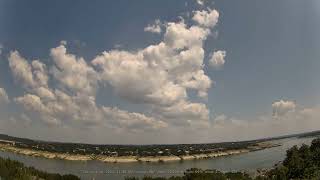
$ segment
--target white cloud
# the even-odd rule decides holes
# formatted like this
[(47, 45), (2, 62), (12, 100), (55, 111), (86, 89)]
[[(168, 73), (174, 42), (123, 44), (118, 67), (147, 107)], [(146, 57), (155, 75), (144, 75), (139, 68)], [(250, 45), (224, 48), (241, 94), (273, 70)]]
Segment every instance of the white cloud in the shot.
[(162, 107), (158, 107), (154, 109), (161, 118), (166, 120), (167, 121), (179, 126), (200, 126), (205, 127), (209, 126), (208, 117), (209, 119), (209, 111), (206, 106), (205, 104), (199, 103), (194, 103), (183, 100), (171, 106)]
[(15, 102), (25, 108), (26, 112), (31, 113), (29, 114), (38, 118), (48, 125), (63, 126), (96, 127), (94, 126), (134, 132), (140, 132), (144, 130), (155, 130), (166, 127), (167, 123), (152, 118), (139, 113), (133, 113), (115, 108), (106, 107), (104, 106), (98, 107), (95, 102), (95, 98), (91, 96), (85, 96), (81, 95), (77, 96), (71, 96), (57, 89), (54, 93), (55, 99), (47, 100), (33, 94), (27, 94), (21, 97), (15, 98)]
[(239, 140), (260, 138), (271, 137), (296, 133), (306, 132), (320, 129), (320, 124), (319, 120), (320, 116), (320, 107), (318, 106), (307, 108), (299, 106), (293, 101), (280, 100), (273, 103), (272, 106), (273, 114), (265, 114), (257, 117), (253, 117), (249, 119), (243, 119), (232, 117), (222, 114), (213, 119), (213, 123), (211, 127), (211, 133), (209, 138), (214, 139), (218, 139), (226, 141), (230, 141)]
[(203, 6), (206, 0), (196, 0), (197, 3), (202, 6), (202, 4)]
[(102, 110), (104, 114), (112, 120), (112, 123), (120, 128), (126, 127), (126, 128), (131, 130), (132, 131), (140, 131), (151, 130), (155, 130), (163, 128), (165, 128), (169, 125), (167, 123), (162, 121), (158, 121), (151, 117), (148, 117), (143, 114), (137, 113), (130, 113), (126, 111), (121, 110), (117, 108), (115, 108), (103, 107)]
[(14, 52), (10, 52), (9, 58), (8, 58), (11, 71), (16, 81), (20, 84), (25, 88), (29, 90), (35, 89), (41, 87), (47, 87), (48, 79), (46, 65), (41, 62), (38, 60), (33, 60), (31, 64), (31, 66), (28, 61), (20, 55), (18, 51), (12, 51)]
[[(166, 127), (167, 123), (139, 113), (133, 113), (116, 108), (112, 108), (103, 106), (98, 106), (95, 101), (95, 91), (97, 87), (97, 74), (91, 66), (87, 65), (84, 59), (78, 58), (71, 54), (67, 54), (64, 45), (51, 49), (51, 56), (54, 63), (51, 74), (46, 70), (46, 66), (39, 61), (32, 61), (31, 65), (15, 51), (9, 58), (10, 66), (13, 74), (17, 81), (21, 83), (25, 89), (29, 92), (23, 96), (15, 98), (15, 102), (23, 107), (28, 114), (39, 119), (43, 122), (51, 126), (81, 126), (85, 127), (96, 126), (100, 126), (113, 129), (137, 132), (141, 132), (141, 130), (154, 130)], [(58, 86), (52, 89), (48, 86), (49, 76), (58, 82)], [(28, 71), (23, 71), (23, 66)]]
[(44, 121), (49, 124), (57, 125), (61, 124), (61, 121), (49, 115), (52, 109), (50, 109), (42, 102), (41, 98), (35, 95), (29, 94), (23, 95), (25, 96), (15, 98), (15, 102), (22, 105), (26, 110), (36, 114)]
[(55, 99), (55, 95), (52, 91), (52, 90), (49, 89), (44, 87), (41, 87), (36, 89), (35, 88), (34, 93), (37, 94), (41, 99), (46, 100), (53, 100)]
[(184, 49), (185, 48), (198, 47), (202, 47), (203, 43), (206, 39), (210, 32), (209, 29), (204, 28), (197, 26), (195, 26), (187, 27), (183, 20), (177, 23), (170, 22), (167, 24), (167, 28), (164, 37), (164, 43), (168, 46), (176, 50)]
[(191, 18), (201, 26), (207, 27), (209, 28), (213, 28), (218, 22), (219, 17), (219, 13), (218, 11), (213, 9), (214, 10), (207, 10), (209, 11), (204, 10), (200, 11), (195, 11), (193, 17)]
[(226, 51), (223, 51), (219, 50), (217, 51), (216, 51), (212, 53), (210, 58), (209, 60), (209, 64), (211, 67), (218, 68), (222, 67), (225, 63), (225, 61)]
[(27, 87), (31, 87), (35, 86), (36, 82), (34, 81), (31, 67), (27, 60), (21, 57), (18, 51), (14, 51), (10, 53), (9, 58), (9, 65), (13, 74), (13, 75), (18, 82), (22, 84), (22, 86)]
[(86, 62), (83, 58), (78, 58), (72, 54), (68, 54), (66, 49), (64, 45), (61, 45), (57, 47), (50, 50), (50, 54), (55, 65), (52, 69), (53, 76), (60, 84), (62, 86), (68, 90), (73, 91), (71, 92), (78, 93), (95, 94), (96, 90), (97, 82), (97, 76), (95, 70), (90, 66)]
[(0, 104), (3, 103), (9, 103), (10, 101), (8, 96), (5, 90), (6, 89), (0, 88)]
[[(29, 92), (33, 93), (37, 95), (36, 97), (40, 96), (41, 98), (46, 99), (54, 99), (54, 96), (51, 89), (48, 86), (49, 76), (47, 68), (48, 67), (39, 60), (34, 60), (30, 63), (24, 58), (20, 55), (18, 51), (14, 51), (12, 52), (11, 52), (8, 59), (10, 68), (16, 82)], [(30, 96), (26, 96), (28, 102), (32, 99)], [(35, 97), (32, 98), (35, 99)]]
[(280, 117), (286, 115), (287, 113), (295, 111), (296, 107), (296, 103), (293, 101), (280, 100), (278, 101), (277, 101), (272, 104), (273, 112), (273, 116), (278, 117)]
[(60, 44), (66, 46), (67, 45), (67, 41), (66, 40), (62, 40), (61, 39)]
[(160, 34), (162, 31), (161, 27), (162, 25), (160, 20), (158, 19), (157, 18), (153, 24), (147, 24), (149, 25), (145, 27), (144, 30), (146, 32), (148, 32)]
[(183, 99), (187, 98), (186, 89), (194, 89), (199, 91), (199, 95), (203, 97), (211, 85), (211, 81), (209, 77), (204, 74), (203, 67), (204, 50), (202, 48), (202, 44), (208, 34), (208, 30), (196, 26), (188, 27), (182, 22), (168, 24), (164, 37), (164, 41), (156, 45), (151, 45), (143, 49), (136, 52), (123, 51), (113, 50), (96, 57), (92, 62), (95, 67), (99, 69), (101, 79), (111, 85), (119, 95), (131, 101), (142, 103), (161, 104), (171, 104)]
[[(215, 9), (207, 11), (195, 11), (193, 18), (195, 24), (186, 24), (184, 20), (177, 22), (169, 22), (163, 25), (157, 19), (151, 29), (147, 28), (144, 30), (160, 33), (164, 27), (162, 40), (158, 43), (149, 45), (144, 48), (135, 51), (125, 50), (111, 50), (103, 52), (90, 61), (68, 52), (66, 46), (66, 42), (62, 41), (59, 46), (50, 50), (50, 61), (47, 65), (38, 60), (29, 61), (21, 56), (18, 51), (10, 52), (9, 63), (14, 78), (26, 91), (24, 95), (15, 98), (15, 102), (24, 108), (26, 116), (34, 117), (50, 125), (61, 127), (101, 127), (118, 131), (142, 132), (146, 130), (153, 130), (164, 129), (168, 127), (187, 127), (206, 128), (210, 127), (209, 116), (209, 111), (205, 103), (194, 102), (188, 95), (189, 90), (196, 91), (199, 98), (206, 98), (213, 82), (204, 72), (204, 42), (211, 33), (212, 29), (218, 21), (219, 14)], [(147, 114), (132, 112), (115, 107), (110, 107), (96, 103), (97, 91), (101, 85), (107, 85), (112, 87), (115, 94), (125, 100), (147, 108)]]
[(33, 60), (31, 64), (33, 71), (33, 76), (34, 84), (37, 84), (37, 86), (42, 87), (47, 87), (48, 85), (48, 80), (49, 78), (47, 74), (47, 70), (46, 65), (41, 62), (38, 60)]
[(207, 90), (211, 87), (212, 83), (211, 79), (204, 73), (203, 67), (204, 53), (203, 44), (210, 32), (208, 27), (194, 25), (188, 26), (182, 20), (178, 22), (171, 22), (167, 23), (162, 42), (155, 45), (150, 45), (143, 49), (134, 52), (122, 50), (115, 50), (104, 52), (93, 60), (92, 63), (99, 72), (100, 80), (112, 86), (117, 94), (131, 102), (143, 104), (150, 104), (156, 117), (170, 123), (177, 124), (200, 124), (199, 122), (208, 122), (209, 116), (209, 111), (205, 104), (193, 103), (188, 100), (187, 90), (192, 89), (197, 91), (199, 97), (203, 98), (207, 97)]

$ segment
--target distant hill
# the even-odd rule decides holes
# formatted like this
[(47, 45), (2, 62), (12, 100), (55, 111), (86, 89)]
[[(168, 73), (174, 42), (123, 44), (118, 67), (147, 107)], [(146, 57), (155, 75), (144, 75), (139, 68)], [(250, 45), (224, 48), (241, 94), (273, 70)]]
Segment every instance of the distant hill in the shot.
[[(140, 145), (127, 145), (107, 144), (100, 144), (80, 143), (60, 142), (55, 141), (51, 141), (35, 140), (27, 138), (23, 138), (11, 136), (4, 134), (0, 134), (0, 140), (15, 141), (15, 142), (28, 143), (26, 144), (33, 143), (39, 143), (58, 144), (65, 144), (84, 145), (90, 145), (95, 146), (104, 145), (123, 146), (142, 146), (161, 145), (186, 145), (184, 144), (160, 144)], [(249, 142), (256, 142), (270, 140), (275, 140), (289, 138), (295, 137), (300, 138), (307, 137), (320, 136), (320, 130), (316, 130), (318, 131), (315, 131), (300, 133), (286, 135), (280, 136), (270, 137), (258, 139), (241, 141), (231, 142), (227, 142), (207, 143), (200, 143), (203, 144), (219, 144), (230, 143)]]

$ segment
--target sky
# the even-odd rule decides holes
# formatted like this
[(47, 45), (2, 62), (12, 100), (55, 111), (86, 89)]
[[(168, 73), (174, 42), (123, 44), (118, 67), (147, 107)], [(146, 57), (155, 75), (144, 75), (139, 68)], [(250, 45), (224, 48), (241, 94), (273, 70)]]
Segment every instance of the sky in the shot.
[(22, 1), (16, 0), (0, 0), (0, 133), (37, 139), (57, 141), (114, 144), (138, 144), (197, 143), (246, 140), (316, 130), (320, 129), (320, 59), (320, 21), (320, 2), (316, 0), (303, 1), (297, 0), (272, 0), (266, 1), (244, 0), (240, 1), (220, 0), (190, 0), (134, 1), (126, 0), (114, 1), (86, 0), (68, 1), (59, 0), (46, 2), (39, 0)]

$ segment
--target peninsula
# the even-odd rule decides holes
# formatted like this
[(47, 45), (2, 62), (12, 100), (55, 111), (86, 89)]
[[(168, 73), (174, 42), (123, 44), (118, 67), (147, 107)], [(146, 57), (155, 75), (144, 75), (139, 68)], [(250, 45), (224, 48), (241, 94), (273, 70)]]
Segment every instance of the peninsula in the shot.
[(0, 134), (0, 151), (11, 152), (24, 155), (52, 159), (56, 159), (76, 161), (85, 161), (96, 160), (108, 163), (118, 163), (141, 162), (160, 162), (179, 161), (201, 159), (212, 158), (238, 154), (270, 148), (281, 145), (272, 143), (272, 139), (266, 139), (246, 141), (199, 144), (170, 144), (148, 145), (97, 145), (91, 144), (71, 143), (53, 142), (34, 140), (23, 138), (19, 138)]

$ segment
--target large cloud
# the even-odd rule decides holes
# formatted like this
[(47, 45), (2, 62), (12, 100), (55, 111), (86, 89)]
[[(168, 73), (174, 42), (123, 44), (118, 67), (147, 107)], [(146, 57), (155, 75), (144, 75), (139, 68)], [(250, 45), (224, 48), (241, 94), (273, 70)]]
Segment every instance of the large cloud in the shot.
[(96, 90), (97, 82), (97, 76), (95, 71), (92, 67), (87, 65), (86, 61), (82, 58), (76, 58), (76, 56), (71, 54), (67, 54), (67, 50), (62, 43), (60, 46), (52, 49), (50, 54), (53, 60), (55, 65), (52, 69), (53, 75), (56, 80), (64, 87), (69, 90), (75, 93), (95, 94)]
[(170, 120), (170, 122), (176, 125), (181, 126), (189, 126), (198, 128), (198, 127), (202, 128), (206, 128), (210, 125), (208, 120), (209, 116), (209, 111), (206, 106), (205, 104), (199, 103), (193, 103), (186, 101), (181, 101), (171, 106), (161, 107), (157, 107), (153, 110), (163, 119)]
[(21, 97), (15, 98), (16, 103), (21, 105), (33, 116), (40, 118), (44, 122), (50, 125), (75, 126), (83, 127), (100, 126), (108, 128), (123, 129), (131, 131), (138, 131), (152, 129), (157, 130), (155, 129), (163, 128), (167, 126), (165, 122), (156, 120), (139, 113), (131, 113), (117, 108), (113, 108), (102, 106), (100, 107), (96, 105), (94, 96), (79, 95), (71, 96), (57, 89), (53, 94), (55, 99), (49, 100), (42, 98), (35, 94), (27, 94)]
[[(111, 108), (103, 106), (98, 106), (95, 101), (95, 93), (97, 86), (97, 74), (95, 70), (85, 62), (83, 58), (76, 58), (75, 55), (67, 54), (64, 44), (60, 46), (51, 50), (51, 56), (54, 64), (51, 68), (51, 72), (47, 71), (46, 65), (37, 60), (35, 60), (30, 63), (16, 51), (10, 53), (9, 60), (10, 67), (15, 79), (28, 93), (20, 97), (15, 97), (15, 102), (25, 108), (28, 115), (39, 119), (49, 125), (64, 126), (74, 125), (87, 127), (90, 126), (102, 126), (109, 128), (126, 129), (132, 131), (139, 131), (143, 129), (156, 129), (168, 126), (165, 122), (137, 113), (133, 113), (115, 108)], [(50, 78), (58, 84), (54, 87), (49, 87), (48, 82)], [(7, 101), (7, 97), (5, 91), (1, 91), (1, 97)]]
[(29, 92), (37, 92), (38, 95), (44, 98), (52, 98), (52, 94), (48, 88), (48, 79), (49, 81), (48, 73), (46, 65), (41, 62), (38, 60), (33, 60), (30, 65), (29, 62), (24, 58), (20, 55), (18, 51), (14, 51), (12, 52), (11, 52), (8, 59), (10, 68), (16, 82), (24, 88)]
[[(47, 84), (46, 79), (47, 81), (47, 78), (42, 77), (47, 75), (41, 71), (44, 70), (45, 65), (41, 64), (42, 63), (36, 60), (32, 63), (32, 66), (31, 66), (25, 58), (21, 57), (21, 56), (18, 51), (14, 51), (12, 52), (11, 52), (8, 59), (9, 61), (9, 65), (16, 81), (24, 87), (30, 89), (31, 87), (31, 89), (42, 86)], [(34, 64), (35, 67), (33, 67)]]
[[(112, 86), (117, 94), (126, 99), (135, 103), (147, 104), (151, 104), (156, 116), (168, 122), (186, 121), (183, 123), (199, 121), (200, 122), (208, 121), (208, 110), (205, 104), (198, 103), (196, 104), (188, 101), (187, 89), (192, 89), (198, 92), (198, 96), (203, 98), (207, 96), (207, 92), (212, 83), (210, 78), (204, 72), (204, 54), (203, 43), (211, 33), (211, 29), (216, 25), (218, 17), (216, 10), (210, 10), (208, 11), (196, 11), (193, 19), (197, 22), (197, 25), (188, 26), (183, 19), (178, 22), (170, 22), (166, 24), (166, 29), (162, 41), (158, 44), (147, 46), (146, 48), (136, 51), (113, 50), (104, 52), (93, 60), (92, 63), (99, 72), (99, 79), (104, 82)], [(174, 111), (175, 115), (167, 116), (169, 111)], [(193, 111), (193, 107), (202, 110)]]
[[(67, 52), (66, 43), (62, 43), (50, 51), (51, 63), (50, 67), (37, 60), (29, 61), (21, 56), (18, 51), (11, 52), (9, 58), (9, 64), (15, 79), (26, 91), (25, 95), (15, 98), (15, 102), (25, 108), (26, 114), (39, 119), (50, 125), (63, 126), (76, 125), (83, 126), (97, 126), (120, 130), (130, 130), (136, 132), (143, 130), (165, 128), (170, 124), (174, 126), (209, 127), (209, 111), (204, 103), (192, 103), (188, 96), (188, 90), (195, 90), (200, 98), (205, 98), (212, 83), (210, 78), (204, 72), (204, 51), (203, 46), (204, 42), (217, 22), (218, 15), (214, 9), (208, 11), (194, 11), (194, 19), (198, 24), (188, 26), (184, 20), (165, 24), (165, 30), (162, 41), (154, 45), (150, 45), (143, 49), (135, 51), (115, 50), (106, 51), (96, 57), (89, 63), (83, 58)], [(149, 106), (149, 115), (123, 110), (116, 107), (111, 107), (96, 104), (96, 92), (100, 84), (109, 84), (118, 96), (130, 102)]]

